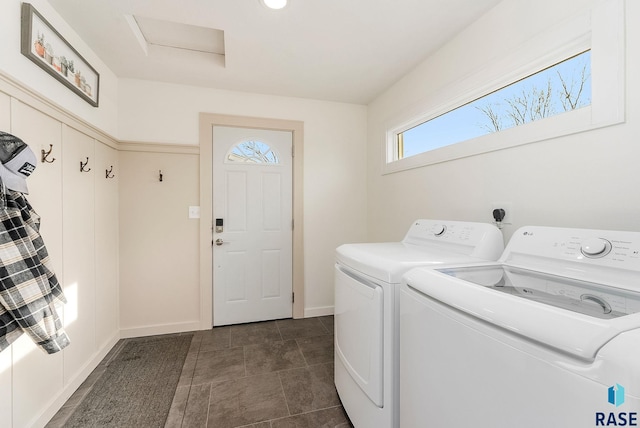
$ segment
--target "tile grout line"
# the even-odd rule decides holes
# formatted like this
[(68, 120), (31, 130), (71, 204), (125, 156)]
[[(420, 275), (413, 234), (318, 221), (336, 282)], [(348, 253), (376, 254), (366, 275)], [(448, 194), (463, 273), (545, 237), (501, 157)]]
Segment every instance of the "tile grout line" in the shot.
[(321, 319), (319, 319), (319, 321), (320, 323), (327, 332), (327, 334), (331, 334), (331, 331), (330, 333), (329, 329)]
[[(193, 384), (193, 378), (197, 364), (200, 353), (200, 349), (202, 344), (202, 338), (199, 338), (198, 347), (196, 354), (195, 362), (191, 374), (189, 384), (189, 388), (185, 402), (184, 409), (182, 413), (182, 417), (180, 422), (180, 426), (183, 426), (186, 415), (187, 408)], [(192, 337), (192, 344), (196, 337), (195, 333)], [(183, 367), (184, 371), (184, 365), (188, 364), (186, 358)], [(174, 397), (178, 390), (178, 386), (176, 386), (176, 392), (174, 393)]]
[(278, 322), (276, 319), (275, 324), (278, 331), (278, 333), (280, 336), (281, 341), (285, 341), (284, 340), (282, 333), (278, 324)]
[(213, 383), (210, 383), (209, 386), (209, 393), (207, 403), (207, 411), (205, 423), (205, 428), (209, 427), (208, 426), (210, 412), (211, 402), (211, 396), (213, 392)]
[(247, 370), (247, 366), (246, 347), (249, 345), (244, 345), (242, 346), (243, 354), (243, 365), (244, 373), (243, 378), (244, 378), (248, 377)]
[[(325, 408), (312, 410), (307, 411), (293, 415), (277, 418), (262, 422), (269, 422), (271, 426), (273, 426), (273, 422), (285, 419), (296, 416), (300, 416), (307, 415), (321, 411), (333, 409), (338, 408), (342, 409), (344, 412), (343, 406), (341, 405), (336, 405), (334, 406), (330, 406)], [(254, 425), (255, 424), (248, 424), (250, 425), (246, 425), (238, 427), (233, 427), (236, 428), (241, 428), (250, 427)]]
[(297, 338), (295, 339), (296, 345), (305, 363), (305, 367), (310, 367), (310, 365), (307, 360), (300, 346)]
[[(290, 407), (289, 406), (289, 402), (287, 399), (286, 392), (285, 394), (284, 387), (282, 381), (282, 377), (280, 376), (280, 372), (277, 372), (279, 381), (281, 388), (282, 393), (285, 400), (285, 404), (287, 407), (288, 416), (287, 417), (293, 416), (291, 413)], [(271, 419), (270, 421), (269, 420), (271, 426)]]

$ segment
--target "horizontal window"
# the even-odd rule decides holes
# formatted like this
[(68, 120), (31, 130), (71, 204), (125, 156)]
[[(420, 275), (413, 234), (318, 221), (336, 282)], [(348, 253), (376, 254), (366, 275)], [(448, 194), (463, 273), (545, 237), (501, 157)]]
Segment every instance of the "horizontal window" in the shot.
[(553, 116), (587, 106), (591, 104), (591, 73), (590, 50), (532, 75), (492, 93), (407, 130), (396, 134), (396, 148), (397, 158), (401, 159), (477, 137)]

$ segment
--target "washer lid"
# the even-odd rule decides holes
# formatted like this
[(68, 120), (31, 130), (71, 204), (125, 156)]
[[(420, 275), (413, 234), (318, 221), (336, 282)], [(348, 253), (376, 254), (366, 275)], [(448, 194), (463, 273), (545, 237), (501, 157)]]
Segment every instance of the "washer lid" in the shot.
[(640, 312), (640, 293), (593, 283), (504, 265), (486, 266), (437, 269), (439, 272), (503, 293), (523, 298), (597, 318), (610, 319)]
[(386, 283), (400, 283), (402, 275), (412, 268), (426, 266), (436, 266), (444, 264), (465, 263), (477, 263), (483, 260), (435, 247), (420, 246), (399, 242), (392, 242), (388, 243), (376, 243), (346, 244), (336, 248), (336, 260), (341, 264), (370, 277)]
[(472, 267), (434, 269), (436, 270), (414, 269), (405, 276), (405, 280), (410, 287), (438, 301), (511, 332), (587, 360), (592, 360), (603, 345), (622, 332), (640, 327), (640, 293), (597, 284), (498, 264)]

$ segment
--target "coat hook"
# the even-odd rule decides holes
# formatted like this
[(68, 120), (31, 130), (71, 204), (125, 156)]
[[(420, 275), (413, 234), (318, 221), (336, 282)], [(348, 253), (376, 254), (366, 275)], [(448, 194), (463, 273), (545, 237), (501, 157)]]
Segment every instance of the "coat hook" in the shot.
[(163, 180), (163, 174), (161, 170), (159, 170), (159, 181), (162, 182)]
[(88, 172), (92, 169), (90, 168), (85, 169), (89, 161), (89, 157), (87, 157), (85, 162), (80, 161), (80, 172)]
[(116, 176), (112, 173), (113, 169), (113, 165), (111, 165), (110, 169), (107, 169), (106, 172), (106, 178), (108, 179), (113, 178)]
[(52, 149), (53, 145), (51, 143), (48, 151), (45, 151), (43, 148), (41, 151), (41, 162), (44, 163), (53, 163), (55, 160), (55, 158), (53, 158), (50, 160), (49, 161), (48, 156), (52, 153)]

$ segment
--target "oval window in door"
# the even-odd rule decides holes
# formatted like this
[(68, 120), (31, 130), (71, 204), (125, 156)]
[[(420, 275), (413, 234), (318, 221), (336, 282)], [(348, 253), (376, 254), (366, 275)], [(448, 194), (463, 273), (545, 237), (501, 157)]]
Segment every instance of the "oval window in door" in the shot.
[(253, 140), (245, 140), (233, 146), (226, 156), (225, 163), (239, 162), (249, 164), (280, 164), (279, 156), (277, 154), (268, 144), (261, 141)]

